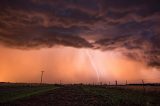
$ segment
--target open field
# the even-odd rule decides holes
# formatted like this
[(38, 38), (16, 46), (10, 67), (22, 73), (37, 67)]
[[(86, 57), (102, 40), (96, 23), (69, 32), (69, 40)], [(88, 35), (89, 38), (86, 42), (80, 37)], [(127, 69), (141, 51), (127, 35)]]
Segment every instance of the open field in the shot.
[(26, 84), (11, 84), (7, 85), (1, 85), (0, 88), (0, 99), (1, 105), (11, 106), (9, 105), (28, 106), (58, 106), (160, 106), (160, 86), (148, 86), (144, 87), (148, 89), (149, 90), (144, 92), (143, 87), (141, 86), (111, 86), (95, 85), (97, 86), (89, 85), (80, 85), (82, 84), (76, 85), (60, 85), (62, 86), (56, 85), (44, 85), (32, 84), (34, 85)]
[(41, 94), (41, 93), (51, 90), (55, 90), (53, 89), (58, 88), (53, 85), (49, 85), (47, 84), (45, 85), (35, 84), (31, 84), (17, 83), (19, 84), (13, 83), (3, 83), (5, 84), (0, 84), (0, 103), (3, 103), (13, 101), (15, 100), (24, 98), (29, 97), (33, 95)]

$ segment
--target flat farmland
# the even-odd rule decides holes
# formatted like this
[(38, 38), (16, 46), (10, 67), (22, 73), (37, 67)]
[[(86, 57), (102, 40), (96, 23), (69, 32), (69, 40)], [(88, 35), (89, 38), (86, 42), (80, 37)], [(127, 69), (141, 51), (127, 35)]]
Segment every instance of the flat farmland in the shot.
[(30, 84), (21, 84), (15, 85), (17, 84), (10, 85), (4, 86), (4, 85), (0, 87), (0, 100), (1, 104), (0, 105), (11, 106), (63, 106), (160, 106), (160, 92), (156, 89), (160, 89), (160, 87), (159, 86), (155, 86), (145, 87), (145, 88), (149, 89), (153, 89), (151, 90), (146, 92), (144, 92), (140, 85), (135, 87), (133, 86), (116, 86), (90, 85), (80, 85), (82, 84), (76, 85), (44, 85)]

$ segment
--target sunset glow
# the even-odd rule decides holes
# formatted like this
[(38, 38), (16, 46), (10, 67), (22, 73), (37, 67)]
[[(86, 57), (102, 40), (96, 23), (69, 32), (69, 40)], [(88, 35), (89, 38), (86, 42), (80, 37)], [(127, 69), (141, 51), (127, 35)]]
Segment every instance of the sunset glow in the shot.
[[(155, 81), (160, 81), (159, 78), (160, 73), (158, 70), (149, 68), (143, 64), (142, 63), (131, 60), (123, 56), (121, 53), (112, 51), (108, 51), (104, 52), (97, 50), (89, 50), (92, 60), (96, 66), (98, 72), (96, 72), (86, 52), (87, 49), (78, 49), (70, 47), (66, 47), (60, 46), (62, 47), (56, 47), (47, 49), (35, 50), (29, 50), (27, 51), (23, 50), (11, 49), (3, 47), (0, 48), (2, 51), (0, 56), (1, 60), (0, 65), (0, 72), (1, 78), (0, 76), (0, 81), (13, 82), (39, 82), (40, 80), (41, 69), (45, 71), (44, 76), (44, 81), (48, 83), (59, 83), (60, 79), (63, 83), (90, 83), (94, 82), (96, 83), (101, 82), (105, 83), (109, 81), (120, 80), (118, 81), (124, 82), (125, 80), (134, 81), (139, 81), (142, 79), (146, 79), (150, 81), (154, 80)], [(99, 77), (99, 80), (97, 80), (97, 77)]]
[(126, 79), (129, 82), (140, 82), (144, 80), (147, 82), (160, 82), (160, 30), (159, 32), (160, 24), (160, 9), (156, 2), (152, 1), (145, 2), (143, 1), (121, 1), (114, 2), (111, 0), (71, 0), (67, 1), (63, 0), (26, 0), (28, 1), (18, 0), (14, 1), (2, 0), (0, 4), (0, 82), (32, 82), (39, 83), (42, 69), (44, 72), (44, 82), (49, 83), (59, 83), (60, 81), (64, 83), (100, 83), (98, 82), (107, 83), (109, 82), (114, 83), (116, 79), (121, 83), (125, 83)]

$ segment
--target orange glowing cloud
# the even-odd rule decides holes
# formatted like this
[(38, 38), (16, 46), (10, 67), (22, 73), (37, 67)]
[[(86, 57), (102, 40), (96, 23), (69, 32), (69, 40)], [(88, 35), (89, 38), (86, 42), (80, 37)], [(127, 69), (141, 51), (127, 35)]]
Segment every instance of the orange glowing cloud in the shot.
[[(70, 47), (68, 47), (58, 46), (58, 47), (42, 49), (38, 50), (31, 50), (27, 51), (25, 50), (11, 49), (3, 47), (0, 47), (1, 51), (0, 56), (1, 59), (0, 64), (0, 81), (11, 82), (39, 82), (40, 78), (41, 70), (45, 70), (44, 77), (44, 81), (48, 83), (57, 83), (61, 80), (64, 83), (88, 83), (97, 82), (101, 81), (105, 83), (105, 82), (119, 80), (119, 81), (123, 81), (128, 80), (134, 82), (139, 81), (142, 79), (146, 79), (150, 82), (153, 78), (155, 82), (156, 81), (159, 81), (160, 72), (156, 69), (149, 68), (140, 62), (134, 61), (123, 56), (120, 52), (110, 51), (103, 52), (98, 50), (84, 49), (78, 49)], [(89, 59), (89, 57), (86, 53), (88, 50), (90, 54), (92, 59)], [(96, 71), (98, 72), (99, 80), (97, 79), (97, 75)], [(93, 62), (95, 66), (96, 64), (96, 70), (92, 63)]]

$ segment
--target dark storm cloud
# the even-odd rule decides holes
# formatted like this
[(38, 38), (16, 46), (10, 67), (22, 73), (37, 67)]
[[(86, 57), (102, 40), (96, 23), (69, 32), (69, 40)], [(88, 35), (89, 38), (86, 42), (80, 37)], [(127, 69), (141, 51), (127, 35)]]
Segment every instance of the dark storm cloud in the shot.
[(150, 66), (159, 67), (160, 67), (160, 45), (159, 40), (160, 42), (160, 36), (156, 35), (154, 36), (150, 36), (148, 39), (147, 36), (144, 40), (144, 36), (138, 35), (140, 36), (131, 36), (125, 35), (127, 36), (119, 36), (114, 38), (106, 39), (102, 39), (95, 42), (95, 44), (99, 44), (100, 48), (103, 50), (117, 50), (121, 51), (124, 55), (132, 59), (139, 61), (147, 62), (146, 64)]
[[(147, 61), (147, 64), (151, 66), (160, 66), (160, 30), (159, 32), (160, 24), (160, 0), (116, 0), (118, 1), (110, 0), (24, 0), (0, 0), (0, 43), (4, 45), (9, 47), (22, 48), (36, 48), (51, 47), (55, 45), (60, 45), (76, 47), (81, 48), (83, 47), (98, 48), (102, 50), (113, 50), (121, 48), (125, 48), (125, 50), (120, 50), (128, 57), (137, 60)], [(96, 43), (89, 43), (88, 40), (94, 40)]]
[[(56, 9), (51, 7), (50, 8), (46, 8), (40, 5), (36, 5), (31, 2), (27, 1), (27, 2), (18, 1), (10, 2), (4, 1), (3, 7), (0, 13), (1, 14), (0, 19), (1, 17), (0, 26), (0, 39), (1, 43), (11, 47), (25, 48), (46, 46), (47, 47), (51, 47), (54, 45), (60, 45), (78, 47), (92, 47), (92, 45), (90, 44), (84, 39), (78, 36), (79, 34), (84, 32), (85, 30), (89, 30), (89, 28), (85, 26), (81, 25), (82, 26), (74, 26), (76, 25), (67, 26), (63, 25), (65, 20), (61, 19), (62, 14), (62, 18), (73, 18), (69, 16), (68, 16), (66, 12), (66, 16), (67, 17), (63, 17), (63, 15), (65, 16), (65, 12), (64, 14), (61, 12), (57, 12)], [(77, 14), (75, 11), (71, 11), (71, 14)], [(85, 15), (81, 17), (85, 17), (87, 15)], [(56, 12), (52, 14), (51, 12)], [(38, 7), (36, 9), (35, 5), (36, 6)], [(79, 11), (78, 14), (79, 14), (81, 15)]]
[(11, 47), (23, 48), (42, 47), (51, 47), (55, 45), (73, 46), (74, 47), (92, 47), (92, 45), (90, 44), (84, 39), (78, 36), (74, 36), (73, 34), (76, 34), (80, 32), (78, 31), (82, 31), (86, 29), (78, 27), (63, 28), (59, 27), (50, 27), (48, 28), (40, 26), (34, 27), (35, 26), (30, 26), (30, 27), (10, 29), (11, 32), (15, 32), (13, 33), (7, 32), (3, 32), (1, 31), (0, 41), (4, 44)]

